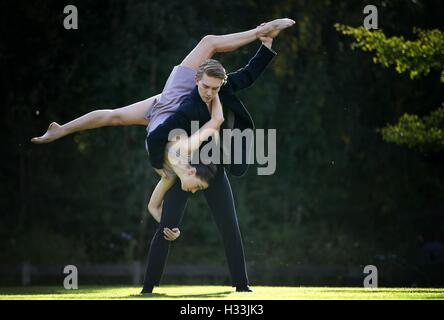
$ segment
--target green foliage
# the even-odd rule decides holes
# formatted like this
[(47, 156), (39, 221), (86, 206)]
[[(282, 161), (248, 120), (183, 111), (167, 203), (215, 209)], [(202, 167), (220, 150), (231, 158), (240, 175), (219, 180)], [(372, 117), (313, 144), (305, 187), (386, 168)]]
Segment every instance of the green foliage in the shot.
[(440, 151), (444, 149), (444, 106), (434, 111), (428, 116), (421, 118), (415, 115), (404, 114), (396, 125), (390, 125), (380, 130), (385, 141), (400, 144), (404, 144), (412, 148), (416, 147), (423, 151)]
[(408, 71), (411, 79), (428, 75), (432, 69), (436, 70), (441, 73), (440, 81), (444, 83), (444, 32), (438, 29), (426, 30), (415, 28), (413, 32), (417, 35), (418, 39), (414, 41), (406, 40), (403, 36), (387, 38), (382, 30), (369, 30), (362, 26), (355, 28), (340, 24), (335, 24), (335, 28), (343, 34), (355, 38), (355, 42), (352, 43), (352, 49), (358, 48), (365, 52), (375, 52), (374, 62), (379, 63), (386, 67), (394, 65), (398, 73), (403, 73)]
[[(410, 78), (414, 79), (420, 76), (427, 76), (431, 70), (436, 70), (441, 73), (440, 80), (444, 84), (444, 32), (438, 29), (426, 30), (414, 28), (414, 32), (419, 38), (414, 41), (406, 40), (402, 37), (386, 37), (382, 30), (370, 31), (363, 27), (355, 28), (340, 24), (335, 24), (335, 28), (343, 34), (354, 38), (355, 42), (351, 44), (352, 49), (358, 48), (366, 52), (375, 51), (374, 63), (379, 63), (386, 67), (394, 65), (398, 73), (409, 72)], [(444, 133), (443, 108), (439, 108), (426, 117), (421, 118), (416, 115), (404, 114), (396, 125), (388, 125), (379, 131), (385, 141), (405, 145), (411, 148), (417, 148), (423, 151), (439, 151), (443, 149), (444, 143)]]

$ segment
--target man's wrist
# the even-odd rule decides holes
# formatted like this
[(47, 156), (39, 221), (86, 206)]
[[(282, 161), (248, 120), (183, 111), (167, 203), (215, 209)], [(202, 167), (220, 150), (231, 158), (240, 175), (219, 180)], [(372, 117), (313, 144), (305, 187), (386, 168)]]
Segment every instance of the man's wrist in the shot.
[(273, 49), (271, 49), (272, 47), (272, 42), (262, 42), (262, 46), (263, 45), (267, 48), (271, 50)]
[(278, 54), (272, 49), (272, 45), (270, 42), (269, 47), (267, 44), (263, 43), (262, 42), (262, 46), (266, 48), (271, 52), (276, 55)]

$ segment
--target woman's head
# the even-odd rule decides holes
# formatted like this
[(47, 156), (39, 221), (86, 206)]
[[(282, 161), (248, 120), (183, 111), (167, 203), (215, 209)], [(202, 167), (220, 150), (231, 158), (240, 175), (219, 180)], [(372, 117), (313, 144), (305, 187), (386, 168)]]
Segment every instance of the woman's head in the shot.
[(165, 152), (165, 161), (164, 166), (169, 167), (177, 176), (181, 181), (181, 188), (185, 191), (194, 193), (199, 190), (206, 189), (214, 178), (217, 172), (217, 166), (214, 164), (208, 164), (208, 165), (200, 163), (196, 164), (191, 163), (187, 148), (184, 148), (185, 144), (180, 144), (181, 139), (168, 143)]
[(182, 190), (189, 192), (195, 193), (196, 191), (208, 188), (209, 185), (216, 175), (217, 171), (217, 166), (214, 164), (207, 164), (209, 165), (201, 164), (187, 164), (185, 169), (179, 177), (181, 181)]

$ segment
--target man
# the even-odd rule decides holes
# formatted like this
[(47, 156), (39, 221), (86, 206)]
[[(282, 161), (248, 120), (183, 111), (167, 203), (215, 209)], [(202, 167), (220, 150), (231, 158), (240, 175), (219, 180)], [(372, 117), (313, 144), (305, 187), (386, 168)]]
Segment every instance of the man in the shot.
[[(176, 112), (149, 134), (146, 140), (151, 162), (155, 169), (162, 170), (164, 161), (163, 157), (169, 134), (173, 129), (182, 129), (191, 135), (191, 121), (199, 121), (199, 125), (206, 123), (210, 118), (208, 107), (214, 96), (218, 93), (225, 111), (229, 114), (227, 121), (230, 127), (241, 130), (254, 128), (253, 120), (241, 101), (235, 96), (236, 92), (252, 85), (276, 54), (271, 48), (271, 40), (266, 45), (262, 45), (254, 56), (245, 67), (226, 76), (224, 68), (214, 60), (207, 60), (199, 69), (196, 75), (196, 87), (180, 106)], [(245, 263), (244, 252), (231, 187), (223, 165), (218, 165), (218, 171), (211, 185), (206, 189), (202, 191), (213, 214), (219, 231), (222, 237), (232, 282), (238, 292), (246, 292), (250, 291)], [(154, 286), (159, 285), (168, 253), (170, 243), (163, 238), (162, 230), (166, 228), (173, 229), (179, 225), (190, 193), (182, 189), (179, 181), (165, 194), (162, 216), (159, 226), (151, 242), (142, 293), (151, 293)], [(242, 150), (233, 150), (237, 152), (243, 152), (243, 160), (241, 164), (230, 164), (225, 167), (230, 173), (236, 176), (242, 176), (248, 169), (245, 155), (251, 146), (243, 144)]]

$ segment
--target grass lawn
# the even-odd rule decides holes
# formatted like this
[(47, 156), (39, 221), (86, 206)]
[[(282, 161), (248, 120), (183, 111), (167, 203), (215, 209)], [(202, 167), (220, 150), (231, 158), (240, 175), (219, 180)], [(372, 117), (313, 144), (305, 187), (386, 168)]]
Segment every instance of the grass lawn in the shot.
[(155, 287), (153, 295), (146, 297), (139, 296), (140, 287), (128, 286), (79, 286), (79, 290), (66, 290), (60, 287), (0, 287), (0, 300), (11, 299), (26, 299), (30, 300), (47, 299), (53, 300), (64, 299), (160, 299), (175, 300), (188, 299), (192, 300), (211, 299), (242, 300), (307, 300), (314, 299), (318, 300), (329, 299), (341, 300), (376, 299), (400, 299), (404, 300), (417, 299), (444, 299), (444, 288), (380, 288), (376, 289), (364, 288), (330, 287), (292, 287), (254, 286), (254, 293), (236, 293), (232, 287), (226, 286), (203, 286), (181, 285), (163, 285), (159, 287)]

